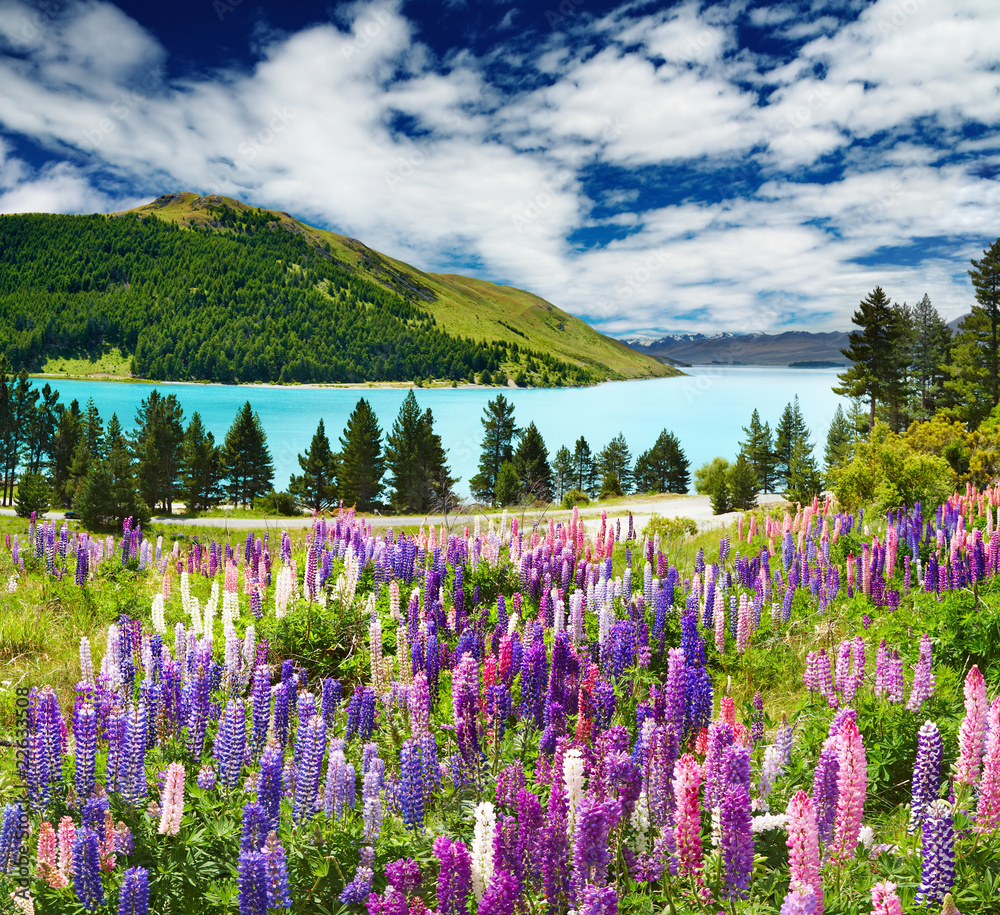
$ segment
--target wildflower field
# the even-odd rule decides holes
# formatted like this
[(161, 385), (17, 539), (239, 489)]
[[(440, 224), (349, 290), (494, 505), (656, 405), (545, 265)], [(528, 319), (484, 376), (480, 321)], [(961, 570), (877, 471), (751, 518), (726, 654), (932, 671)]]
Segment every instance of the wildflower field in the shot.
[(2, 550), (0, 615), (40, 602), (39, 626), (52, 605), (94, 608), (72, 664), (51, 686), (13, 678), (0, 694), (4, 756), (0, 777), (0, 911), (54, 913), (336, 913), (472, 915), (662, 913), (1000, 913), (1000, 489), (966, 490), (925, 516), (920, 507), (880, 517), (838, 514), (828, 502), (792, 512), (747, 514), (729, 533), (668, 540), (635, 529), (629, 516), (587, 532), (578, 517), (523, 526), (506, 514), (458, 528), (377, 534), (352, 511), (317, 519), (305, 539), (250, 534), (244, 541), (164, 543), (126, 525), (121, 537), (93, 536), (34, 521)]

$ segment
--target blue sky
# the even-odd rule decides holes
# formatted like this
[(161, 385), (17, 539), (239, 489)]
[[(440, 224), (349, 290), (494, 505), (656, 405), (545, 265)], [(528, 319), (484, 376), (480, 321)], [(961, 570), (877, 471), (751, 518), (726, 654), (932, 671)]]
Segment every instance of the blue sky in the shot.
[(323, 3), (223, 0), (112, 4), (95, 0), (0, 0), (0, 211), (108, 212), (175, 190), (228, 194), (349, 235), (426, 270), (469, 273), (532, 290), (616, 336), (721, 330), (846, 329), (858, 301), (877, 284), (898, 301), (916, 302), (925, 292), (948, 319), (969, 310), (968, 262), (1000, 235), (1000, 4), (993, 0), (818, 0), (814, 2), (616, 3), (584, 0)]

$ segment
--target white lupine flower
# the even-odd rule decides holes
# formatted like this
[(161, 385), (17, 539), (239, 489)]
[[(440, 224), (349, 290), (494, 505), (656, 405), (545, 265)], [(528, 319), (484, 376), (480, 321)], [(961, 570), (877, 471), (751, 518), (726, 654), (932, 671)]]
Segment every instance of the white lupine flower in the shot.
[(496, 824), (495, 808), (492, 802), (484, 801), (477, 805), (474, 812), (475, 824), (471, 861), (473, 891), (478, 902), (482, 900), (486, 889), (492, 879), (494, 870), (493, 853), (493, 841)]

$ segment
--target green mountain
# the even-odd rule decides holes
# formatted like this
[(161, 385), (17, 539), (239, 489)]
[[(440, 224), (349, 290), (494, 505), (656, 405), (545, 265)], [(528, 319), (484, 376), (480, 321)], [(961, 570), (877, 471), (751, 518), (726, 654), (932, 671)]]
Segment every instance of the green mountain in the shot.
[(429, 274), (374, 251), (359, 241), (306, 225), (285, 213), (251, 207), (231, 198), (175, 192), (123, 213), (87, 216), (36, 214), (0, 216), (0, 347), (15, 370), (85, 374), (123, 374), (154, 380), (199, 380), (223, 382), (338, 383), (431, 379), (545, 385), (586, 384), (607, 380), (673, 375), (677, 371), (593, 330), (583, 322), (530, 293), (461, 276)]

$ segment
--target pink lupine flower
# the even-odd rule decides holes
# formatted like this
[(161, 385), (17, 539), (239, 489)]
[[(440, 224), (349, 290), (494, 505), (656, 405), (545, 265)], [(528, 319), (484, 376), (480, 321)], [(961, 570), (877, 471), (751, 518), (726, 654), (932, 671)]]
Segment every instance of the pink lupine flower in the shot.
[(168, 767), (160, 802), (161, 810), (161, 817), (158, 829), (159, 834), (174, 835), (178, 834), (183, 813), (185, 771), (182, 763), (171, 763)]
[(699, 805), (699, 790), (703, 775), (702, 767), (692, 754), (685, 754), (675, 763), (674, 776), (674, 789), (676, 801), (676, 844), (678, 860), (678, 872), (679, 876), (692, 875), (700, 879), (702, 868), (701, 820)]
[(737, 651), (741, 654), (745, 652), (749, 646), (750, 636), (750, 611), (751, 607), (749, 599), (746, 594), (741, 594), (739, 602), (738, 609), (737, 632)]
[(848, 859), (854, 856), (860, 832), (867, 787), (866, 754), (854, 717), (848, 717), (844, 722), (837, 738), (837, 748), (839, 768), (838, 779), (838, 792), (834, 836), (830, 849), (831, 858)]
[(989, 739), (987, 743), (979, 789), (979, 797), (976, 816), (980, 831), (994, 830), (1000, 827), (1000, 696), (991, 705), (988, 714)]
[(67, 880), (73, 874), (73, 848), (75, 837), (75, 826), (73, 820), (67, 816), (63, 816), (60, 821), (58, 829), (59, 870)]
[(46, 880), (51, 887), (62, 888), (68, 886), (68, 878), (58, 869), (56, 856), (57, 848), (55, 830), (47, 820), (42, 822), (39, 832), (37, 851), (37, 864), (38, 876)]
[(720, 720), (725, 723), (729, 724), (731, 727), (735, 725), (736, 719), (734, 699), (730, 696), (726, 695), (721, 697), (720, 702)]
[(884, 881), (874, 885), (871, 890), (872, 904), (872, 915), (902, 915), (902, 908), (900, 899), (896, 891), (896, 885), (890, 881)]
[(988, 705), (984, 677), (975, 664), (968, 672), (965, 682), (965, 717), (960, 727), (959, 736), (960, 755), (956, 767), (956, 782), (972, 786), (978, 780), (985, 741)]
[(812, 799), (807, 792), (800, 790), (789, 801), (786, 812), (788, 819), (787, 823), (790, 876), (792, 883), (798, 882), (811, 888), (816, 902), (815, 915), (823, 915), (823, 894), (820, 873), (819, 840), (815, 810)]

